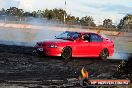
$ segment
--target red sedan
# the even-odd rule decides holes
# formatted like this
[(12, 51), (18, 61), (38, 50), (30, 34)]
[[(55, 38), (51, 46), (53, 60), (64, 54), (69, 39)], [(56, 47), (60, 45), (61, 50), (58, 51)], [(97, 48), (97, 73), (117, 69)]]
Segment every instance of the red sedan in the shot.
[(57, 36), (54, 40), (50, 40), (41, 42), (36, 42), (38, 43), (34, 46), (34, 50), (33, 53), (42, 53), (47, 55), (48, 56), (60, 56), (65, 59), (70, 59), (72, 57), (98, 57), (102, 59), (106, 59), (108, 56), (112, 56), (114, 52), (114, 44), (112, 40), (107, 38), (108, 37), (105, 37), (101, 35), (95, 33), (85, 32), (76, 32), (66, 31)]

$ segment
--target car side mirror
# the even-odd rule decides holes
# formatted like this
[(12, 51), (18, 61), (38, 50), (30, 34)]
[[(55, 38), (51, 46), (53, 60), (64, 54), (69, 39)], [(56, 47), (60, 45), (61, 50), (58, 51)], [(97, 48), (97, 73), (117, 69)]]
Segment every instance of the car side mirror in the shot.
[(108, 40), (110, 39), (105, 39)]

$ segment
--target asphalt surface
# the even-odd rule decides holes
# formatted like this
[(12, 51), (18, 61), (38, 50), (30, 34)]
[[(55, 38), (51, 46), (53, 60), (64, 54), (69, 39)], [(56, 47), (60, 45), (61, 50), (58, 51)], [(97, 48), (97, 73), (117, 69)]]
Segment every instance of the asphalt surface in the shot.
[(32, 47), (28, 47), (11, 45), (0, 45), (0, 88), (45, 88), (49, 87), (50, 88), (54, 88), (59, 87), (57, 88), (70, 87), (76, 87), (80, 88), (78, 77), (81, 75), (81, 68), (84, 67), (89, 73), (89, 79), (114, 79), (113, 75), (117, 69), (117, 67), (121, 61), (122, 60), (116, 59), (100, 60), (97, 58), (73, 58), (72, 60), (66, 61), (62, 59), (59, 57), (55, 57), (37, 56), (33, 56), (32, 53), (33, 48)]

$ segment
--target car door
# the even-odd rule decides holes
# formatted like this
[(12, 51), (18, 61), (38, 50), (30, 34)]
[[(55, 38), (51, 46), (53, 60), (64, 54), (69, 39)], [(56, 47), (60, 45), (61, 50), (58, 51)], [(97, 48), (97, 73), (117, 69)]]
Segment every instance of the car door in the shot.
[(84, 36), (84, 39), (82, 39), (80, 38), (76, 43), (75, 50), (75, 54), (78, 56), (83, 57), (88, 56), (89, 51), (90, 52), (89, 48), (90, 50), (89, 46), (89, 42), (90, 38), (88, 38), (88, 34), (84, 34), (81, 36)]
[(90, 45), (89, 43), (90, 54), (89, 52), (90, 56), (99, 56), (100, 52), (102, 48), (102, 44), (103, 40), (102, 37), (97, 34), (93, 33), (90, 33)]

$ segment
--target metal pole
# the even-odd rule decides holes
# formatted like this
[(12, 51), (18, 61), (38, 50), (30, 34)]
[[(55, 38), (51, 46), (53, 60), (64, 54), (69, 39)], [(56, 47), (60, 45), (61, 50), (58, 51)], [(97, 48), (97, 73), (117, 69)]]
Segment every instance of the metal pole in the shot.
[[(66, 14), (64, 12), (64, 25), (65, 23)], [(64, 9), (66, 12), (66, 0), (65, 3)]]

